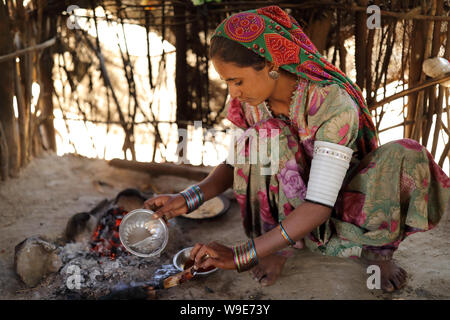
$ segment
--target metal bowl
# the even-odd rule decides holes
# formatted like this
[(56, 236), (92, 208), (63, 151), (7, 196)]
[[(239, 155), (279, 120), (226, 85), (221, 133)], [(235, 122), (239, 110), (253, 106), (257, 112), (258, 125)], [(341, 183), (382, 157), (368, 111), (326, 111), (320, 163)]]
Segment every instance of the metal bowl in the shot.
[(119, 227), (119, 234), (121, 242), (126, 249), (133, 254), (142, 257), (151, 257), (159, 255), (163, 251), (167, 244), (168, 240), (168, 228), (162, 219), (153, 219), (153, 211), (145, 209), (137, 209), (126, 214)]
[[(186, 263), (189, 259), (190, 257), (190, 253), (193, 248), (194, 247), (189, 247), (183, 249), (176, 254), (173, 259), (173, 264), (178, 270), (183, 271), (184, 271), (184, 267)], [(219, 268), (214, 268), (214, 269), (203, 272), (198, 271), (196, 274), (199, 275), (206, 275), (215, 272)]]

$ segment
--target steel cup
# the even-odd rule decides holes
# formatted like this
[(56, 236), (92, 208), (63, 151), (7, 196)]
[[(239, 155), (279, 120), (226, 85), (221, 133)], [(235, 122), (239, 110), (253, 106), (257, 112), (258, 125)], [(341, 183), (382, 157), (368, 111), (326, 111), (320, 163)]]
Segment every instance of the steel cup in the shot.
[(167, 244), (168, 240), (168, 229), (165, 223), (162, 219), (153, 219), (153, 211), (145, 209), (137, 209), (128, 213), (121, 222), (119, 229), (120, 240), (123, 246), (132, 254), (142, 257), (151, 257), (159, 255), (163, 251)]

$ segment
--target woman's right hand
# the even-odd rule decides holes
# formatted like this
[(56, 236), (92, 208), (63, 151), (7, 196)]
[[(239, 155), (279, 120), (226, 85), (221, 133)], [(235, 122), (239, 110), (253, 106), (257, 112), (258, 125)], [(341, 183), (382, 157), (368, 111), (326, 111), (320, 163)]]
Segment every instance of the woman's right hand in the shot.
[(153, 215), (154, 219), (164, 218), (168, 220), (177, 216), (188, 213), (188, 209), (185, 198), (180, 194), (162, 194), (164, 195), (159, 195), (152, 198), (148, 199), (144, 202), (144, 208), (155, 211), (155, 214)]

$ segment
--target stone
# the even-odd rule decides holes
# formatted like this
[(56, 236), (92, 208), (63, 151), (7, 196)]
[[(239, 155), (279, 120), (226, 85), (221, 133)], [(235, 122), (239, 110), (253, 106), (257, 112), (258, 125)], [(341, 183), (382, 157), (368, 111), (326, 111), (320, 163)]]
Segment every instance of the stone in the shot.
[(40, 236), (33, 236), (24, 240), (15, 247), (14, 266), (14, 270), (21, 280), (29, 287), (33, 287), (40, 283), (44, 277), (59, 270), (62, 266), (62, 262), (57, 253), (58, 247), (48, 240)]

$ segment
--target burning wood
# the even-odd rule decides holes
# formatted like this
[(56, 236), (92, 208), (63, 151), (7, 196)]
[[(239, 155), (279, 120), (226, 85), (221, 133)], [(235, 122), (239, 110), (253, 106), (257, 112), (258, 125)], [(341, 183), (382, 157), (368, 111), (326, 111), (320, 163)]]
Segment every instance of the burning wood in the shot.
[(139, 285), (131, 286), (126, 286), (113, 291), (107, 295), (100, 298), (100, 300), (128, 300), (132, 299), (143, 300), (152, 300), (157, 298), (157, 290), (166, 289), (179, 285), (188, 281), (194, 278), (196, 271), (193, 266), (188, 269), (163, 279), (156, 281)]
[(118, 207), (109, 209), (106, 213), (100, 220), (95, 230), (90, 244), (91, 246), (91, 250), (98, 253), (103, 256), (108, 256), (112, 259), (115, 259), (117, 255), (125, 254), (129, 254), (126, 250), (121, 243), (119, 233), (119, 227), (121, 222), (123, 218), (128, 212), (121, 207), (117, 208)]
[(196, 270), (194, 266), (191, 267), (179, 273), (172, 276), (170, 276), (163, 281), (162, 286), (164, 289), (173, 287), (186, 282), (190, 280), (194, 277), (197, 272), (197, 268)]

